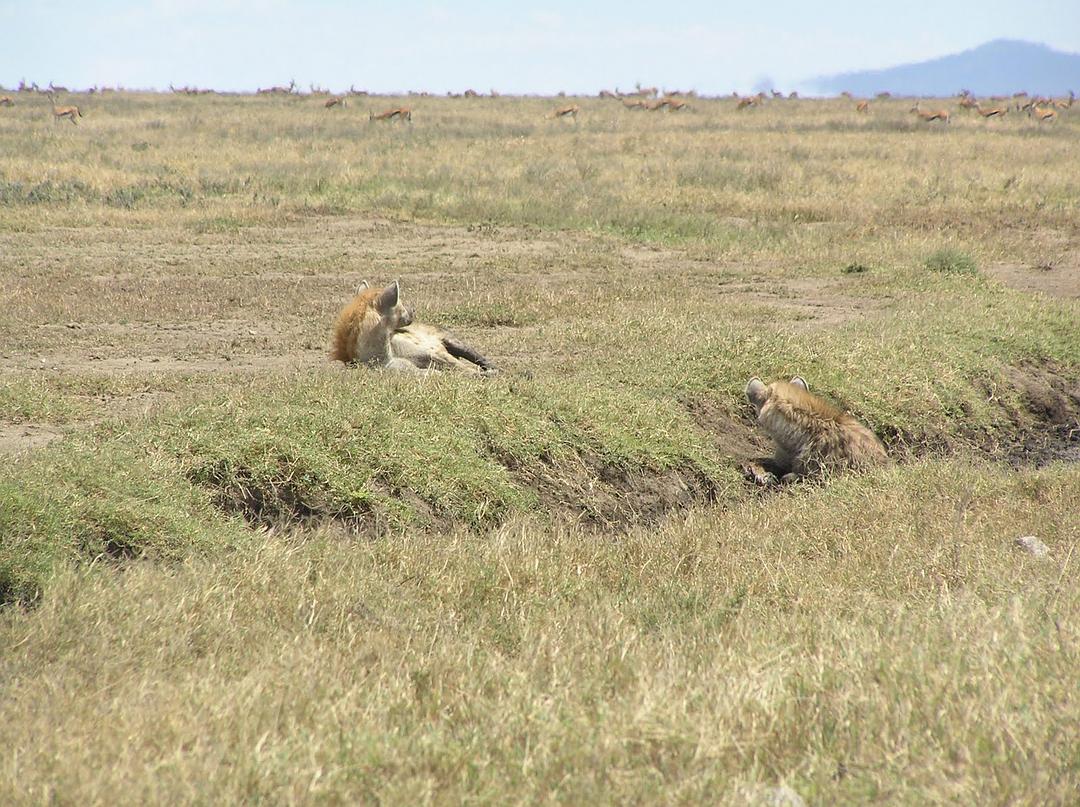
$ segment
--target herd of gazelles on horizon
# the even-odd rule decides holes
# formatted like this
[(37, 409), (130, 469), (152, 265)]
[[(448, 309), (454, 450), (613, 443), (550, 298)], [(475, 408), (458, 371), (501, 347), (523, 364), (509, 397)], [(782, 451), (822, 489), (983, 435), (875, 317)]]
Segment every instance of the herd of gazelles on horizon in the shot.
[[(956, 104), (959, 109), (974, 112), (985, 119), (1003, 117), (1011, 111), (1022, 112), (1041, 123), (1057, 119), (1058, 111), (1071, 108), (1075, 98), (1072, 90), (1066, 98), (1056, 99), (1045, 96), (1030, 96), (1025, 92), (991, 98), (992, 106), (984, 106), (969, 90), (961, 89)], [(617, 100), (628, 110), (679, 112), (692, 109), (685, 98), (698, 98), (695, 91), (661, 91), (655, 87), (643, 87), (639, 84), (633, 92), (600, 90), (598, 98)], [(22, 81), (15, 92), (45, 95), (49, 97), (55, 121), (66, 119), (75, 125), (83, 113), (76, 105), (56, 106), (56, 93), (69, 93), (69, 89), (51, 84), (45, 89)], [(345, 107), (347, 97), (369, 97), (368, 92), (351, 87), (348, 93), (334, 96), (327, 90), (311, 85), (310, 97), (325, 97), (324, 108)], [(909, 111), (923, 121), (948, 123), (952, 115), (947, 107), (923, 108), (920, 99)], [(396, 107), (377, 113), (369, 111), (369, 121), (412, 121), (411, 107)], [(770, 100), (766, 93), (761, 92), (747, 97), (732, 92), (737, 111), (761, 106)], [(257, 89), (255, 95), (302, 97), (293, 80), (288, 85)], [(572, 104), (557, 108), (550, 113), (551, 118), (576, 119), (581, 106)], [(870, 99), (856, 99), (849, 92), (842, 92), (840, 96), (855, 103), (855, 112), (868, 115), (872, 109)], [(213, 94), (214, 90), (168, 85), (174, 94), (200, 95)], [(485, 96), (469, 88), (463, 93), (447, 93), (450, 98), (480, 98)], [(796, 91), (788, 95), (772, 90), (772, 100), (799, 100)], [(15, 97), (0, 94), (0, 107), (15, 107)], [(121, 90), (93, 87), (84, 92), (88, 95), (112, 93)], [(893, 96), (888, 91), (876, 94), (876, 100), (887, 100)], [(408, 94), (431, 98), (430, 92), (413, 93)], [(499, 94), (493, 89), (488, 97), (499, 98)]]

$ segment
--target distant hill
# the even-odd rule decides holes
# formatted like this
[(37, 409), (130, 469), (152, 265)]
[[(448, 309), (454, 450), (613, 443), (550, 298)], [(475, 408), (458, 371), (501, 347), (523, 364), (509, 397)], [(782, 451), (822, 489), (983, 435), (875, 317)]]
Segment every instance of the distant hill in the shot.
[(1058, 52), (1042, 44), (1003, 39), (989, 42), (974, 49), (928, 61), (878, 70), (845, 73), (813, 79), (806, 82), (809, 87), (823, 94), (836, 94), (845, 90), (859, 96), (871, 96), (880, 91), (888, 91), (898, 95), (939, 96), (954, 95), (963, 87), (978, 95), (1003, 95), (1024, 90), (1032, 94), (1063, 95), (1071, 89), (1080, 93), (1080, 54)]

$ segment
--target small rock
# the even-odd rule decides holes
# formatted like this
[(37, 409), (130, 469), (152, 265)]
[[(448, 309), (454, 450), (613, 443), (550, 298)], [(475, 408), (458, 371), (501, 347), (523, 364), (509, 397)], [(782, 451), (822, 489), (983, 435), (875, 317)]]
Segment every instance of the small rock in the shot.
[(1033, 535), (1019, 537), (1015, 539), (1015, 545), (1026, 552), (1037, 557), (1044, 557), (1048, 555), (1049, 551), (1048, 546), (1037, 537)]

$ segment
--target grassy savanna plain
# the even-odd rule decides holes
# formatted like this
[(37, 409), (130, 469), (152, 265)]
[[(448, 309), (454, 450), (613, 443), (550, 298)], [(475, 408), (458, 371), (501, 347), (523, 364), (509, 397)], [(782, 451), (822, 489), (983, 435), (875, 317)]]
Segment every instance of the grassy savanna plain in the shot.
[[(811, 803), (1073, 803), (1080, 788), (1080, 597), (1074, 557), (1080, 525), (1080, 112), (1065, 109), (1054, 123), (955, 115), (948, 127), (916, 121), (907, 99), (873, 103), (865, 116), (848, 101), (781, 100), (737, 113), (733, 99), (692, 100), (689, 113), (641, 113), (597, 99), (358, 98), (328, 111), (319, 99), (121, 94), (64, 99), (84, 109), (78, 125), (52, 121), (47, 99), (22, 96), (0, 114), (0, 443), (0, 801), (7, 803), (285, 802), (476, 803), (754, 803), (787, 786)], [(875, 429), (897, 463), (876, 472), (762, 492), (742, 480), (740, 463), (769, 449), (741, 396), (747, 377), (797, 374)], [(505, 369), (494, 379), (398, 376), (328, 362), (329, 327), (359, 282), (398, 279), (420, 319), (449, 325)], [(368, 123), (367, 111), (411, 105), (413, 123)], [(1050, 548), (1046, 558), (1024, 554), (1012, 541), (1033, 533)], [(570, 101), (582, 106), (576, 122), (546, 117)]]

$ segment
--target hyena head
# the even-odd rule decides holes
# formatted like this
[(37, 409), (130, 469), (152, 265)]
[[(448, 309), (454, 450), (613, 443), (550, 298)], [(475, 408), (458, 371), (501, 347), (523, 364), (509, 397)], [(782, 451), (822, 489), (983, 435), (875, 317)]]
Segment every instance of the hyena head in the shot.
[(759, 413), (762, 407), (768, 399), (770, 390), (761, 379), (755, 376), (751, 378), (746, 387), (745, 392), (747, 399), (754, 407), (755, 413)]
[[(745, 393), (748, 400), (754, 407), (756, 413), (760, 413), (761, 409), (773, 394), (774, 385), (766, 385), (759, 377), (752, 377), (746, 386)], [(808, 383), (800, 376), (794, 376), (788, 383), (792, 386), (797, 387), (804, 391), (809, 392)]]
[(413, 312), (400, 301), (400, 282), (396, 280), (380, 292), (372, 301), (372, 305), (379, 315), (382, 325), (392, 332), (411, 325), (413, 321)]

